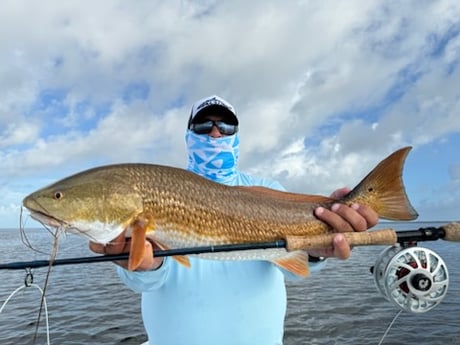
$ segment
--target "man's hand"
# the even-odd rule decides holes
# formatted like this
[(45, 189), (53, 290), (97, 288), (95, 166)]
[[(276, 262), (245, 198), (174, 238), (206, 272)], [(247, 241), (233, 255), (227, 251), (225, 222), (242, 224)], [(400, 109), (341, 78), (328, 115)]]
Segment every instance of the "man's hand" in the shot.
[[(101, 254), (114, 254), (129, 253), (130, 249), (130, 238), (126, 238), (124, 232), (116, 238), (107, 244), (105, 245), (100, 244), (93, 242), (89, 242), (89, 247), (93, 252)], [(153, 249), (160, 249), (155, 245), (146, 239), (145, 246), (144, 258), (140, 265), (136, 270), (141, 271), (154, 270), (161, 266), (164, 258), (154, 258), (153, 253)], [(122, 260), (120, 261), (114, 261), (114, 263), (128, 270), (128, 260)]]
[[(325, 249), (308, 251), (310, 256), (325, 257), (336, 257), (342, 259), (348, 259), (351, 253), (351, 249), (347, 241), (344, 236), (339, 233), (344, 232), (360, 232), (365, 231), (377, 224), (378, 220), (378, 215), (374, 210), (367, 206), (358, 204), (353, 204), (349, 206), (337, 203), (332, 205), (330, 210), (323, 207), (319, 207), (315, 209), (315, 215), (321, 220), (325, 222), (335, 229), (338, 233), (333, 237), (333, 247)], [(336, 198), (341, 198), (349, 193), (351, 189), (345, 188), (341, 188), (332, 193), (331, 197)]]

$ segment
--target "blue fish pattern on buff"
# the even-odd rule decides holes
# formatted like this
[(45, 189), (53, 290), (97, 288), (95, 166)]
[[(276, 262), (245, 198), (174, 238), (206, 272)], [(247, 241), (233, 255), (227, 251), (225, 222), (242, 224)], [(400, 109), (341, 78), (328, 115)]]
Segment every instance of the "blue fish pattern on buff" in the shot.
[(216, 138), (206, 135), (199, 135), (188, 129), (186, 135), (186, 142), (188, 150), (188, 170), (217, 182), (224, 183), (229, 183), (234, 179), (237, 174), (237, 170), (239, 155), (239, 137), (238, 133), (233, 135)]
[[(175, 345), (179, 344), (196, 345), (216, 344), (221, 345), (281, 345), (283, 341), (284, 320), (286, 312), (286, 296), (285, 279), (300, 279), (266, 261), (231, 261), (207, 260), (190, 256), (191, 267), (187, 268), (168, 257), (158, 269), (143, 272), (139, 271), (130, 272), (118, 266), (118, 273), (122, 281), (134, 291), (142, 293), (142, 316), (150, 345)], [(279, 183), (273, 180), (246, 174), (238, 170), (239, 138), (237, 134), (220, 138), (214, 138), (187, 131), (186, 138), (189, 157), (188, 170), (197, 173), (217, 182), (232, 186), (260, 186), (280, 190), (285, 190)], [(311, 264), (312, 271), (318, 271), (325, 263)], [(270, 310), (263, 314), (262, 310)]]

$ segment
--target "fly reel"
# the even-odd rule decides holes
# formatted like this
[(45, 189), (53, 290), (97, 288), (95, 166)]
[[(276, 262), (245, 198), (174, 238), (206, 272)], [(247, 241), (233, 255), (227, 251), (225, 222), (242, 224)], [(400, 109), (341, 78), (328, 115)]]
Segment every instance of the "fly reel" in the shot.
[(374, 279), (377, 287), (384, 297), (402, 309), (414, 313), (421, 313), (426, 312), (437, 306), (443, 299), (446, 295), (449, 281), (447, 266), (441, 257), (430, 249), (414, 246), (404, 248), (398, 245), (387, 248), (383, 251), (377, 260), (373, 269)]

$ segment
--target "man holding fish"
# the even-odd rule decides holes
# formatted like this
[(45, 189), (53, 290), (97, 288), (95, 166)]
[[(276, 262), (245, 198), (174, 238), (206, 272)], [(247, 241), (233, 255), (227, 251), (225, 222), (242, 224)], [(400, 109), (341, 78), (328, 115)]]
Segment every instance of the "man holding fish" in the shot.
[[(377, 223), (378, 215), (371, 207), (353, 202), (350, 206), (340, 203), (333, 203), (330, 209), (321, 206), (314, 209), (314, 215), (337, 231), (331, 248), (311, 251), (273, 262), (256, 260), (250, 261), (206, 260), (192, 256), (186, 260), (187, 265), (180, 265), (181, 261), (170, 258), (154, 258), (153, 250), (166, 248), (158, 241), (144, 240), (145, 251), (135, 271), (128, 270), (128, 262), (118, 262), (118, 273), (127, 286), (142, 294), (142, 314), (150, 345), (157, 344), (201, 344), (234, 345), (238, 344), (269, 345), (282, 344), (286, 309), (286, 297), (285, 280), (303, 274), (295, 269), (300, 261), (309, 261), (312, 270), (319, 270), (325, 257), (349, 258), (351, 248), (340, 232), (365, 231)], [(193, 105), (186, 133), (188, 156), (188, 170), (213, 181), (232, 186), (260, 186), (278, 190), (285, 190), (279, 183), (273, 180), (248, 175), (238, 170), (239, 143), (238, 128), (239, 122), (232, 104), (217, 96), (212, 96), (197, 102)], [(130, 239), (123, 233), (106, 245), (90, 242), (90, 248), (97, 253), (114, 254), (130, 251)], [(347, 194), (350, 189), (344, 188), (334, 192), (332, 197), (339, 198)]]

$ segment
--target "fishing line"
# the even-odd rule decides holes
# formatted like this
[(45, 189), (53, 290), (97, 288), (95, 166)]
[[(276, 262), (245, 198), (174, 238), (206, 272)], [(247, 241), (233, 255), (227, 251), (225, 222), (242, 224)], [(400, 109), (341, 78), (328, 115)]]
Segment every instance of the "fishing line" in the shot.
[(384, 340), (388, 334), (391, 328), (399, 316), (402, 312), (404, 310), (400, 310), (395, 316), (387, 328), (378, 345), (382, 345), (382, 344)]
[(20, 214), (20, 222), (19, 227), (21, 240), (24, 245), (30, 249), (36, 251), (33, 247), (27, 236), (25, 229), (25, 221), (23, 217), (23, 207), (21, 207)]
[[(27, 233), (25, 229), (25, 221), (23, 217), (23, 207), (21, 207), (20, 214), (20, 222), (19, 227), (21, 240), (24, 245), (30, 249), (38, 253), (47, 255), (48, 253), (45, 252), (39, 249), (35, 248), (29, 239), (27, 235)], [(56, 232), (54, 232), (46, 225), (42, 223), (43, 227), (54, 237), (56, 237)]]
[(43, 308), (46, 303), (45, 295), (48, 285), (50, 275), (53, 263), (56, 258), (58, 249), (58, 239), (59, 229), (56, 229), (54, 236), (53, 249), (50, 256), (50, 262), (45, 278), (44, 286), (38, 315), (36, 324), (36, 328), (33, 343), (35, 344), (36, 341), (38, 336), (38, 330), (42, 312)]
[[(54, 237), (52, 252), (50, 254), (50, 258), (46, 275), (43, 289), (38, 285), (33, 283), (33, 277), (30, 266), (26, 268), (26, 277), (24, 281), (24, 285), (13, 291), (5, 301), (0, 309), (0, 315), (13, 296), (23, 290), (29, 287), (33, 287), (39, 290), (41, 295), (40, 299), (40, 303), (33, 340), (34, 345), (38, 339), (39, 327), (42, 316), (42, 312), (44, 309), (46, 328), (46, 332), (47, 344), (50, 345), (49, 317), (46, 296), (46, 292), (52, 267), (57, 255), (58, 249), (58, 239), (60, 232), (60, 228), (55, 228), (54, 232), (48, 227), (44, 225), (45, 229)], [(33, 251), (44, 254), (48, 254), (34, 247), (29, 239), (25, 230), (23, 214), (23, 208), (21, 208), (19, 229), (20, 231), (21, 239), (24, 245)]]
[[(0, 309), (0, 315), (6, 306), (13, 297), (19, 292), (27, 288), (35, 288), (39, 291), (41, 295), (40, 300), (41, 300), (40, 309), (44, 309), (45, 313), (46, 335), (47, 341), (47, 345), (51, 345), (50, 344), (49, 317), (47, 303), (45, 295), (43, 290), (38, 285), (33, 283), (33, 277), (32, 273), (28, 270), (24, 284), (13, 291), (8, 297), (2, 305)], [(38, 322), (37, 327), (38, 329)]]

